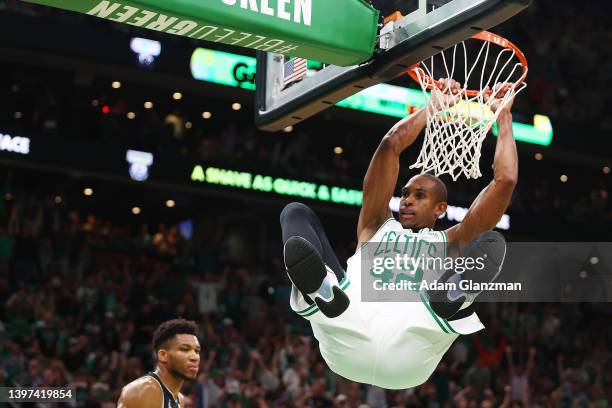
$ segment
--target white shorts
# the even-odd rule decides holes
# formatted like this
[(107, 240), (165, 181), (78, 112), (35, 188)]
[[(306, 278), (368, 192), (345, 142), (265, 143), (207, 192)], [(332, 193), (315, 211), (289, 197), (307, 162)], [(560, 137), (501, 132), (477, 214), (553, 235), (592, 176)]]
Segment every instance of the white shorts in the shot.
[(459, 334), (470, 334), (485, 328), (475, 313), (465, 318), (450, 322), (435, 315), (424, 297), (422, 302), (361, 302), (361, 279), (358, 268), (350, 268), (346, 276), (338, 285), (348, 296), (351, 302), (348, 308), (341, 316), (331, 319), (321, 313), (316, 305), (308, 305), (298, 290), (293, 286), (290, 301), (291, 308), (301, 316), (310, 321), (314, 335), (318, 341), (321, 354), (331, 370), (350, 380), (370, 384), (389, 389), (403, 389), (420, 385), (428, 379), (445, 353)]

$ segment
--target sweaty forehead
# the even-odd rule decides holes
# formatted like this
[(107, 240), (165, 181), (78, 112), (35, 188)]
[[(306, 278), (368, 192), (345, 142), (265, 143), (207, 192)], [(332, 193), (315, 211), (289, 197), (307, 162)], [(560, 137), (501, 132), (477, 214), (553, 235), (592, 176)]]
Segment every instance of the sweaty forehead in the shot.
[(414, 176), (409, 180), (403, 188), (412, 189), (417, 189), (431, 190), (434, 186), (434, 182), (426, 177), (420, 176)]

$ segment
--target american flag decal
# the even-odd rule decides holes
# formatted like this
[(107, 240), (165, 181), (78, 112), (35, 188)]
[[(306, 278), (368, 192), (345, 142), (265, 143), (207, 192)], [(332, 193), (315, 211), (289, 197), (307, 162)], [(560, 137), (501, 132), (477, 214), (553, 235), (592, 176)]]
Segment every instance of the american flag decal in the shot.
[(307, 73), (307, 59), (301, 58), (295, 58), (285, 63), (284, 70), (284, 85), (303, 79)]

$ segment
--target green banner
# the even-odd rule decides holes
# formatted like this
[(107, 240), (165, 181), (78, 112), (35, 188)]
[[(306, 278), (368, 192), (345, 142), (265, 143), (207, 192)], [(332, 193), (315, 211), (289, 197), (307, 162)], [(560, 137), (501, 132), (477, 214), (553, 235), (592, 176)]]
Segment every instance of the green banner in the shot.
[(355, 65), (371, 57), (375, 46), (379, 12), (363, 0), (146, 0), (114, 1), (110, 0), (25, 0), (35, 3), (83, 13), (117, 22), (196, 39), (227, 44), (270, 52), (306, 58), (341, 66)]

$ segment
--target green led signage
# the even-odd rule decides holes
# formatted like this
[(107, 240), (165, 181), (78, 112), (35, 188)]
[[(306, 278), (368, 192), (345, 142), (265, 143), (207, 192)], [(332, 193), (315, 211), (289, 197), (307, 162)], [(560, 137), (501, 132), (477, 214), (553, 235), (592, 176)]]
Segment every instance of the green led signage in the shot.
[[(534, 126), (516, 122), (513, 122), (512, 129), (513, 127), (513, 134), (516, 140), (547, 146), (551, 143), (553, 136), (553, 129), (549, 117), (542, 115), (534, 115)], [(498, 134), (497, 124), (494, 124), (493, 129), (493, 133), (496, 137)]]
[[(191, 71), (194, 78), (199, 80), (252, 90), (255, 88), (256, 58), (201, 48), (197, 48), (192, 55), (191, 62)], [(426, 105), (425, 98), (420, 90), (385, 84), (378, 84), (349, 97), (335, 105), (337, 106), (400, 118), (413, 111)], [(516, 140), (546, 146), (550, 145), (553, 137), (553, 129), (549, 118), (544, 115), (535, 115), (533, 125), (514, 122), (513, 127), (514, 136)], [(318, 63), (309, 61), (309, 68), (318, 68)], [(495, 136), (497, 131), (496, 126), (493, 130)]]
[(255, 58), (201, 48), (197, 48), (193, 53), (191, 58), (190, 65), (192, 76), (196, 79), (236, 87), (240, 87), (251, 90), (255, 90), (255, 82), (256, 62)]
[(420, 90), (385, 84), (379, 84), (353, 95), (338, 103), (337, 106), (349, 108), (390, 116), (403, 118), (408, 113), (418, 109), (426, 105), (426, 100), (423, 94)]
[(362, 202), (362, 192), (358, 190), (348, 189), (342, 187), (332, 186), (310, 182), (282, 178), (278, 178), (245, 172), (231, 170), (212, 167), (205, 168), (197, 164), (193, 169), (191, 175), (191, 181), (243, 189), (316, 200), (348, 205), (361, 206)]
[[(193, 182), (203, 183), (247, 190), (309, 199), (338, 204), (361, 206), (363, 199), (363, 191), (304, 181), (280, 178), (240, 171), (211, 167), (206, 168), (200, 165), (195, 165), (190, 177)], [(461, 222), (468, 211), (466, 208), (449, 205), (446, 212), (440, 218), (446, 217), (449, 221)], [(504, 214), (496, 227), (505, 230), (510, 229), (510, 215)], [(400, 197), (394, 197), (390, 200), (389, 207), (393, 212), (399, 212)]]

